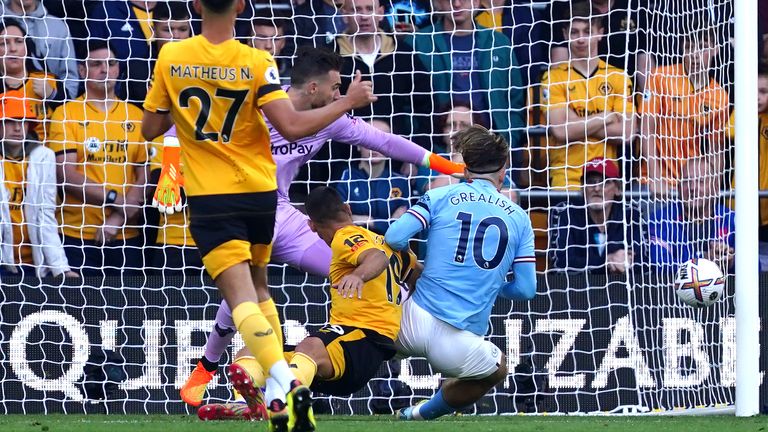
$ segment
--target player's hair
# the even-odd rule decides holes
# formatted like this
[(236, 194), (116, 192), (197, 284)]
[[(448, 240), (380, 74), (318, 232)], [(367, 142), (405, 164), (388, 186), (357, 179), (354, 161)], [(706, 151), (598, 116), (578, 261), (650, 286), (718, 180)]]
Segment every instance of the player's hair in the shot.
[(601, 15), (593, 12), (591, 2), (587, 1), (580, 1), (572, 4), (571, 8), (570, 21), (582, 21), (588, 22), (591, 27), (602, 29), (603, 27), (603, 23)]
[(768, 77), (768, 64), (764, 63), (766, 62), (761, 62), (758, 67), (758, 76)]
[(305, 202), (305, 210), (310, 219), (316, 223), (323, 223), (340, 220), (346, 212), (344, 203), (340, 195), (334, 188), (323, 186), (312, 189)]
[(331, 71), (340, 71), (341, 67), (341, 57), (336, 53), (325, 48), (305, 47), (300, 47), (297, 52), (293, 67), (290, 74), (291, 86), (301, 86), (308, 83), (314, 79), (325, 75)]
[(189, 10), (186, 2), (182, 1), (171, 0), (166, 2), (158, 2), (152, 12), (152, 19), (156, 21), (179, 21), (188, 20), (191, 18), (191, 14)]
[(712, 46), (717, 45), (718, 39), (715, 29), (709, 21), (709, 18), (704, 15), (693, 15), (686, 23), (686, 28), (679, 37), (680, 49), (683, 51), (686, 45), (691, 45), (697, 42), (700, 43), (705, 42)]
[(227, 12), (234, 4), (236, 0), (201, 0), (201, 4), (208, 10), (214, 13), (220, 13)]
[(460, 153), (469, 171), (479, 174), (487, 174), (497, 172), (505, 166), (510, 156), (510, 147), (506, 140), (500, 135), (494, 133), (482, 126), (478, 125), (474, 125), (466, 129), (458, 132), (452, 136), (452, 142), (454, 150)]

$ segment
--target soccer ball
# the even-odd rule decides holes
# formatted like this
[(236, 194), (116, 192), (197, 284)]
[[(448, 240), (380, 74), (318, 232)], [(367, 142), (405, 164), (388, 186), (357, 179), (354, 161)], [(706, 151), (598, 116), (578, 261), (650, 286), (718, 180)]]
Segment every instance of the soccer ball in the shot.
[(702, 307), (709, 306), (722, 297), (725, 280), (724, 276), (718, 265), (709, 260), (700, 258), (695, 258), (685, 262), (680, 266), (675, 283), (675, 291), (678, 297), (686, 304), (695, 307)]

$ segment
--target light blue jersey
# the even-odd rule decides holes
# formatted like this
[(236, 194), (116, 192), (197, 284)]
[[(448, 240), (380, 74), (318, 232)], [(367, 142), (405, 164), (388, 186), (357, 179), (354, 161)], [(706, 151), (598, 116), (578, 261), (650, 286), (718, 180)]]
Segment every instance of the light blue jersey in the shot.
[[(387, 231), (386, 240), (394, 249), (401, 249), (407, 245), (408, 239), (423, 229), (428, 229), (427, 251), (424, 270), (416, 285), (412, 300), (435, 317), (460, 329), (469, 331), (482, 336), (486, 334), (491, 310), (497, 296), (508, 291), (513, 293), (504, 297), (529, 300), (535, 293), (535, 266), (534, 235), (529, 217), (521, 208), (499, 193), (493, 184), (486, 180), (477, 179), (470, 183), (463, 183), (430, 190)], [(515, 283), (505, 284), (507, 275), (514, 265), (515, 275), (524, 276), (524, 286), (515, 288)]]

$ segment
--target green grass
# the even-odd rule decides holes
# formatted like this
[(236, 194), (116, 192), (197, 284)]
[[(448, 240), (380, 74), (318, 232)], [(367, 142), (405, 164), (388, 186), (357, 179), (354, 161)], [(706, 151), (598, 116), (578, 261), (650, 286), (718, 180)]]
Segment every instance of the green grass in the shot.
[[(433, 432), (442, 431), (479, 432), (573, 432), (577, 431), (596, 432), (681, 432), (685, 431), (700, 432), (768, 432), (768, 417), (740, 418), (729, 416), (685, 417), (644, 417), (524, 416), (475, 416), (453, 417), (430, 423), (414, 423), (396, 422), (391, 416), (320, 416), (318, 420), (318, 432)], [(110, 415), (9, 415), (0, 417), (0, 431), (5, 432), (155, 432), (266, 431), (266, 423), (234, 422), (201, 422), (194, 416), (166, 415), (132, 416)]]

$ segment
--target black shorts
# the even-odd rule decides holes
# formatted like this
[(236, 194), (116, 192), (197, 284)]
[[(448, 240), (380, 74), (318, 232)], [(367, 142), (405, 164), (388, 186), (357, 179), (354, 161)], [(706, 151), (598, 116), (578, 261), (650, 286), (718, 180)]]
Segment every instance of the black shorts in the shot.
[(394, 356), (396, 352), (394, 341), (371, 330), (354, 327), (335, 325), (327, 325), (309, 336), (321, 339), (327, 349), (333, 365), (335, 376), (329, 380), (322, 380), (316, 379), (311, 386), (311, 390), (333, 396), (348, 396), (363, 388), (376, 374), (381, 364)]
[(255, 265), (266, 266), (270, 259), (277, 204), (277, 191), (264, 192), (197, 196), (187, 197), (190, 210), (190, 231), (203, 259), (206, 268), (214, 279), (223, 271), (239, 262), (248, 261)]

